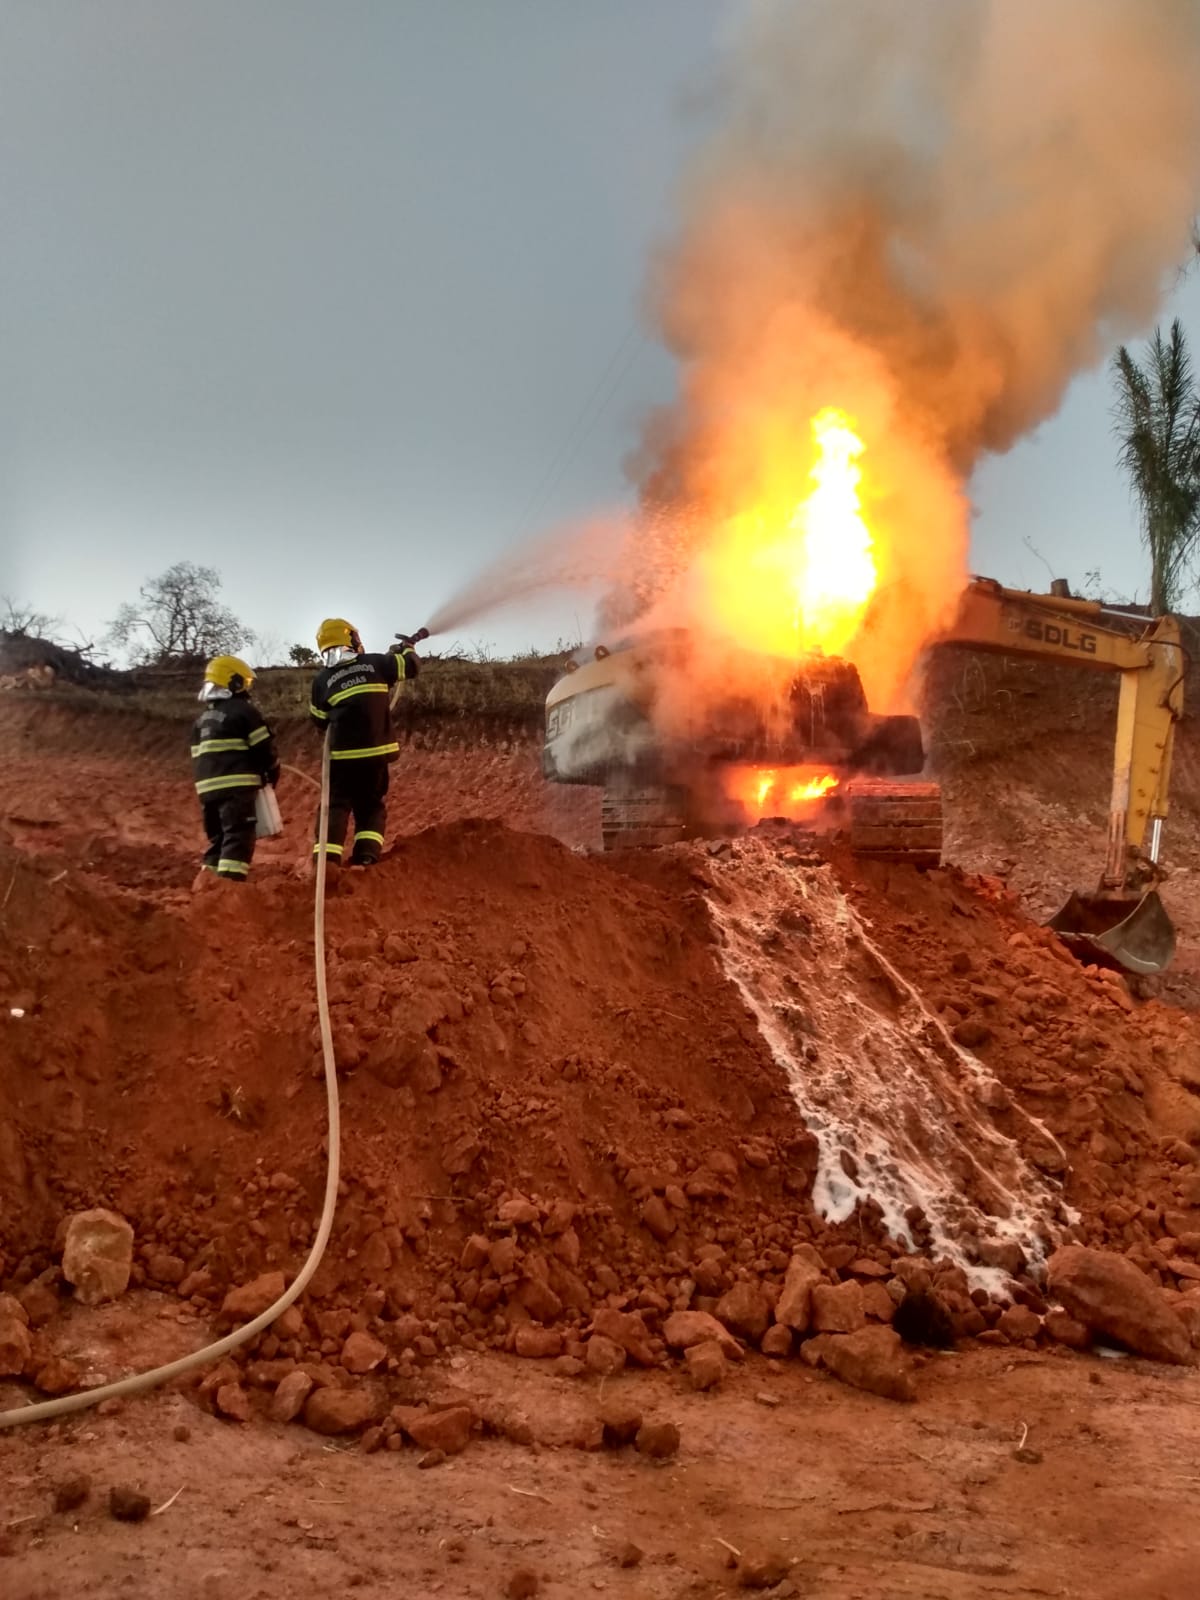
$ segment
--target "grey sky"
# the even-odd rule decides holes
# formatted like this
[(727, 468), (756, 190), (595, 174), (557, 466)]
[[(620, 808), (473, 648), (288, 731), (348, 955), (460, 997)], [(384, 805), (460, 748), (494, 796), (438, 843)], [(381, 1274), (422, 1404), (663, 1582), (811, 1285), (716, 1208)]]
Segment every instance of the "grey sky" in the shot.
[[(227, 602), (264, 635), (308, 640), (322, 614), (350, 614), (374, 643), (417, 623), (504, 546), (554, 519), (586, 515), (627, 499), (621, 464), (645, 409), (670, 394), (671, 364), (635, 326), (648, 253), (670, 225), (669, 192), (700, 131), (688, 101), (713, 64), (734, 12), (729, 0), (55, 0), (0, 1), (0, 589), (96, 634), (145, 577), (185, 558), (221, 568)], [(1022, 543), (1028, 537), (1052, 568), (1076, 579), (1095, 566), (1114, 590), (1145, 589), (1132, 507), (1112, 464), (1106, 377), (1078, 382), (1059, 418), (979, 474), (973, 566), (1009, 580), (1042, 587), (1048, 572)], [(486, 618), (465, 633), (514, 646), (575, 631), (576, 602), (563, 596), (519, 617)], [(1190, 330), (1200, 326), (1200, 284), (1190, 280), (1175, 298)]]

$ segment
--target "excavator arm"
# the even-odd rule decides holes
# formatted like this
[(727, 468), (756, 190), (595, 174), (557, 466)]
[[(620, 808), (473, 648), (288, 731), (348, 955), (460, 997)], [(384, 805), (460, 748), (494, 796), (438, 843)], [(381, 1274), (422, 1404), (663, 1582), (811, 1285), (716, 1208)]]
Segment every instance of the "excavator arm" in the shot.
[(1182, 715), (1185, 658), (1177, 618), (1166, 616), (1148, 621), (1112, 612), (1098, 602), (1057, 595), (1039, 595), (1008, 589), (988, 579), (974, 579), (965, 590), (956, 620), (940, 641), (1121, 675), (1111, 795), (1109, 841), (1102, 879), (1104, 888), (1120, 889), (1153, 877), (1161, 849), (1162, 828), (1167, 816), (1175, 724)]
[(1171, 615), (1149, 620), (1113, 611), (1098, 603), (1061, 594), (1039, 595), (1007, 589), (991, 580), (974, 578), (964, 593), (956, 620), (939, 641), (1121, 675), (1107, 849), (1097, 894), (1073, 894), (1051, 924), (1064, 938), (1099, 959), (1109, 958), (1132, 972), (1161, 972), (1174, 950), (1174, 930), (1153, 885), (1159, 879), (1162, 832), (1168, 810), (1175, 725), (1182, 715), (1185, 659), (1178, 621)]

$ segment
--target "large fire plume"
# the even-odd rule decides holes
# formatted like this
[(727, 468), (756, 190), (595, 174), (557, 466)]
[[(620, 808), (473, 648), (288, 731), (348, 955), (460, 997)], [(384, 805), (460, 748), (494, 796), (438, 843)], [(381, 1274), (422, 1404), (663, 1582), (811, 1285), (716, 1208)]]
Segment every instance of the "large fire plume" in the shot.
[[(639, 617), (795, 657), (813, 649), (846, 655), (858, 665), (874, 709), (902, 709), (915, 658), (952, 612), (967, 571), (969, 473), (985, 451), (1002, 451), (1056, 409), (1071, 378), (1152, 318), (1187, 243), (1200, 187), (1200, 11), (1191, 0), (954, 0), (808, 0), (802, 5), (750, 5), (744, 36), (724, 82), (720, 129), (692, 166), (677, 234), (658, 263), (653, 298), (665, 339), (681, 365), (679, 398), (651, 420), (632, 466), (643, 508), (628, 578), (601, 614), (609, 626)], [(678, 688), (694, 714), (708, 687), (701, 669)], [(728, 692), (719, 648), (710, 658), (713, 692)]]
[(857, 635), (878, 580), (873, 537), (864, 515), (860, 491), (864, 447), (851, 418), (831, 406), (818, 413), (811, 421), (811, 459), (804, 494), (797, 500), (794, 461), (783, 452), (767, 467), (775, 469), (752, 502), (712, 529), (708, 548), (699, 555), (707, 589), (705, 599), (721, 632), (782, 656), (795, 657), (811, 651), (840, 655)]

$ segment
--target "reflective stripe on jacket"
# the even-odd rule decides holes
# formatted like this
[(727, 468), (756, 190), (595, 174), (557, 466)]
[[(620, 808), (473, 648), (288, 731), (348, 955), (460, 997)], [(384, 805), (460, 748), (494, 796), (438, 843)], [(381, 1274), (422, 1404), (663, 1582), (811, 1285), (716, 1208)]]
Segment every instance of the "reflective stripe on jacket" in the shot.
[(414, 651), (408, 646), (387, 653), (367, 654), (321, 669), (313, 683), (309, 716), (318, 727), (332, 729), (330, 759), (341, 761), (380, 758), (390, 762), (396, 759), (400, 747), (395, 739), (390, 710), (390, 691), (400, 680), (414, 678), (420, 666)]
[(236, 694), (227, 699), (207, 703), (193, 727), (191, 749), (194, 786), (201, 799), (208, 799), (224, 791), (246, 787), (257, 788), (264, 783), (275, 783), (279, 774), (278, 759), (271, 731), (260, 712), (244, 694)]

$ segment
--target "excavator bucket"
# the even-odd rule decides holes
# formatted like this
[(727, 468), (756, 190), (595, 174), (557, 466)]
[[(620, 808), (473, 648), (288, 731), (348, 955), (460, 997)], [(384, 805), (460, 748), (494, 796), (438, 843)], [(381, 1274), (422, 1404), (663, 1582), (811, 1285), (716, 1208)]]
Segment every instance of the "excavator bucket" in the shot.
[(1141, 896), (1072, 893), (1064, 906), (1048, 924), (1081, 959), (1110, 967), (1115, 966), (1136, 975), (1153, 975), (1166, 970), (1175, 952), (1176, 939), (1174, 927), (1157, 891), (1152, 890)]

